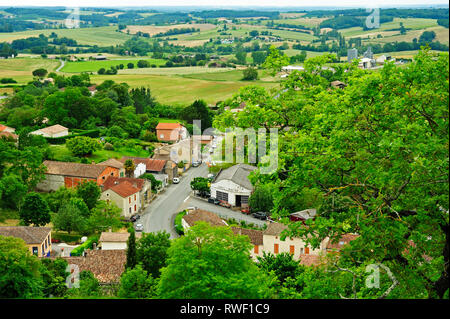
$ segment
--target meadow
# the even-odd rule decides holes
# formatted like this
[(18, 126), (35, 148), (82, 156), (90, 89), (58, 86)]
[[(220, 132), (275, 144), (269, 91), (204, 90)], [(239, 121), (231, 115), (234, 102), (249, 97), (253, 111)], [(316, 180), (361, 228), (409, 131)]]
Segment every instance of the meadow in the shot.
[(133, 63), (135, 68), (137, 68), (137, 62), (140, 60), (146, 60), (152, 65), (160, 66), (165, 64), (167, 60), (161, 59), (156, 59), (145, 57), (141, 57), (143, 58), (117, 59), (106, 60), (96, 61), (86, 61), (70, 62), (66, 62), (65, 66), (60, 71), (69, 73), (92, 72), (97, 72), (101, 68), (108, 69), (113, 66), (117, 66), (123, 64), (126, 69), (128, 63)]

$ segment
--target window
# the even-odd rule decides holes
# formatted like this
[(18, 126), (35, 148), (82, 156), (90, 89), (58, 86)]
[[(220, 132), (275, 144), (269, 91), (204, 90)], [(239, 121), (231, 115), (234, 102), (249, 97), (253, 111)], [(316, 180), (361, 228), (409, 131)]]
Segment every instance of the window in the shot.
[(134, 194), (134, 201), (136, 201), (136, 194)]
[(295, 251), (295, 246), (294, 245), (290, 245), (290, 254), (294, 255)]
[(136, 205), (134, 205), (134, 211), (136, 211)]
[(110, 172), (112, 173), (109, 175), (113, 176), (114, 174), (114, 172)]
[(259, 246), (258, 245), (254, 245), (254, 253), (257, 254), (259, 253)]
[(131, 207), (129, 207), (129, 212), (131, 215)]
[(279, 250), (279, 244), (274, 244), (274, 253), (277, 254), (278, 254)]
[(38, 247), (34, 246), (33, 245), (32, 250), (33, 255), (36, 255), (37, 257), (38, 253)]
[(218, 200), (222, 200), (228, 202), (228, 193), (223, 192), (219, 191), (216, 192), (216, 197)]
[(131, 203), (131, 197), (129, 197), (129, 203)]
[(304, 254), (304, 248), (302, 248), (304, 247), (300, 248), (300, 254)]

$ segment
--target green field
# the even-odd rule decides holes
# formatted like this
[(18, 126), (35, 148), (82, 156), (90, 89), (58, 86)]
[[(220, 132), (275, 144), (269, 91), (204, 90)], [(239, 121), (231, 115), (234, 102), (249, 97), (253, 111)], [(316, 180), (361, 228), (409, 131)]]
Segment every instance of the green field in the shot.
[(13, 59), (0, 59), (0, 78), (6, 77), (15, 79), (19, 84), (24, 84), (33, 79), (32, 71), (39, 68), (44, 68), (50, 72), (55, 70), (61, 63), (57, 60), (46, 59), (38, 58), (15, 58)]
[(108, 46), (120, 44), (133, 36), (121, 32), (117, 32), (117, 26), (108, 26), (104, 27), (83, 28), (73, 29), (56, 29), (34, 30), (20, 32), (6, 33), (0, 33), (0, 43), (5, 41), (10, 42), (16, 39), (21, 39), (31, 37), (36, 37), (40, 34), (43, 34), (47, 36), (54, 32), (60, 37), (67, 37), (75, 40), (82, 45), (89, 45)]
[(97, 72), (101, 68), (109, 69), (112, 66), (117, 66), (122, 63), (126, 69), (128, 63), (133, 63), (137, 69), (137, 62), (140, 60), (147, 60), (150, 64), (154, 64), (158, 66), (166, 64), (166, 60), (162, 59), (156, 59), (148, 58), (144, 58), (125, 59), (119, 59), (96, 61), (92, 61), (70, 62), (66, 62), (65, 66), (60, 71), (70, 73), (89, 72)]

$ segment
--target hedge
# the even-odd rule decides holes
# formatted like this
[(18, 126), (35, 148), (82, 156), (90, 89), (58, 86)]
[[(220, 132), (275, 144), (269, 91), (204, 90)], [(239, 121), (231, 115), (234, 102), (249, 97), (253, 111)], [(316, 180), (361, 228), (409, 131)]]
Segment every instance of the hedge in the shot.
[(61, 241), (62, 242), (79, 242), (82, 236), (80, 235), (75, 234), (59, 233), (55, 233), (57, 232), (51, 234), (52, 239)]
[(175, 218), (174, 225), (175, 223), (175, 228), (176, 232), (180, 235), (183, 235), (184, 233), (184, 229), (182, 225), (182, 218), (188, 213), (185, 211), (181, 211), (183, 212), (178, 213), (176, 217)]
[(83, 253), (85, 249), (92, 249), (94, 243), (98, 242), (99, 239), (99, 235), (96, 235), (89, 237), (83, 244), (75, 248), (71, 251), (70, 256), (82, 256)]
[(69, 135), (65, 136), (57, 137), (53, 138), (49, 137), (45, 137), (48, 143), (53, 144), (65, 144), (67, 140), (75, 137), (82, 136), (86, 136), (94, 138), (98, 138), (100, 135), (100, 130), (98, 129), (94, 129), (92, 130), (88, 130), (83, 132), (77, 133), (73, 133)]

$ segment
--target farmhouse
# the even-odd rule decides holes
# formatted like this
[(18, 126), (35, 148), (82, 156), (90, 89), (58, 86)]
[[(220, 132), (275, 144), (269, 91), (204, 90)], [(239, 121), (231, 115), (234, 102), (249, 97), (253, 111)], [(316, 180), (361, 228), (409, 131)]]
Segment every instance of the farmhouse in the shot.
[[(127, 249), (127, 243), (130, 233), (126, 232), (125, 233), (115, 232), (102, 232), (98, 242), (99, 242), (99, 248), (103, 250), (123, 250)], [(142, 237), (142, 233), (138, 232), (135, 235), (137, 239)]]
[(111, 167), (115, 168), (119, 170), (119, 177), (124, 177), (125, 175), (125, 171), (123, 163), (116, 159), (112, 158), (105, 161), (98, 163), (98, 165), (102, 165)]
[(112, 167), (103, 165), (87, 164), (68, 162), (62, 162), (45, 160), (42, 164), (48, 168), (45, 174), (45, 180), (42, 181), (36, 186), (37, 190), (44, 191), (55, 191), (61, 187), (74, 187), (84, 181), (95, 181), (99, 186), (103, 184), (108, 176), (118, 176), (119, 172), (119, 169)]
[(251, 172), (257, 168), (246, 164), (238, 164), (219, 172), (215, 180), (211, 185), (211, 197), (224, 201), (235, 207), (248, 206), (248, 200), (254, 188), (248, 178)]
[(106, 191), (111, 188), (121, 183), (127, 182), (131, 184), (131, 185), (139, 190), (139, 196), (140, 200), (139, 207), (144, 207), (149, 201), (151, 197), (151, 182), (146, 179), (131, 178), (123, 177), (119, 177), (109, 176), (106, 180), (101, 186), (102, 192)]
[(65, 136), (69, 135), (69, 129), (65, 127), (58, 124), (56, 125), (51, 126), (31, 132), (30, 133), (30, 134), (37, 135), (41, 135), (41, 136), (53, 138), (58, 137)]
[(156, 127), (157, 134), (157, 138), (161, 141), (168, 142), (177, 142), (182, 139), (185, 139), (187, 136), (187, 130), (185, 127), (178, 123), (164, 123), (160, 122)]
[(51, 253), (52, 249), (51, 240), (51, 228), (47, 227), (40, 227), (18, 226), (0, 226), (0, 236), (15, 237), (24, 240), (29, 249), (30, 253), (38, 257), (49, 257)]
[(121, 210), (121, 215), (126, 218), (130, 218), (131, 216), (138, 213), (141, 208), (140, 189), (137, 184), (133, 184), (128, 181), (124, 181), (113, 185), (102, 192), (100, 199), (108, 202), (111, 201), (115, 203)]

